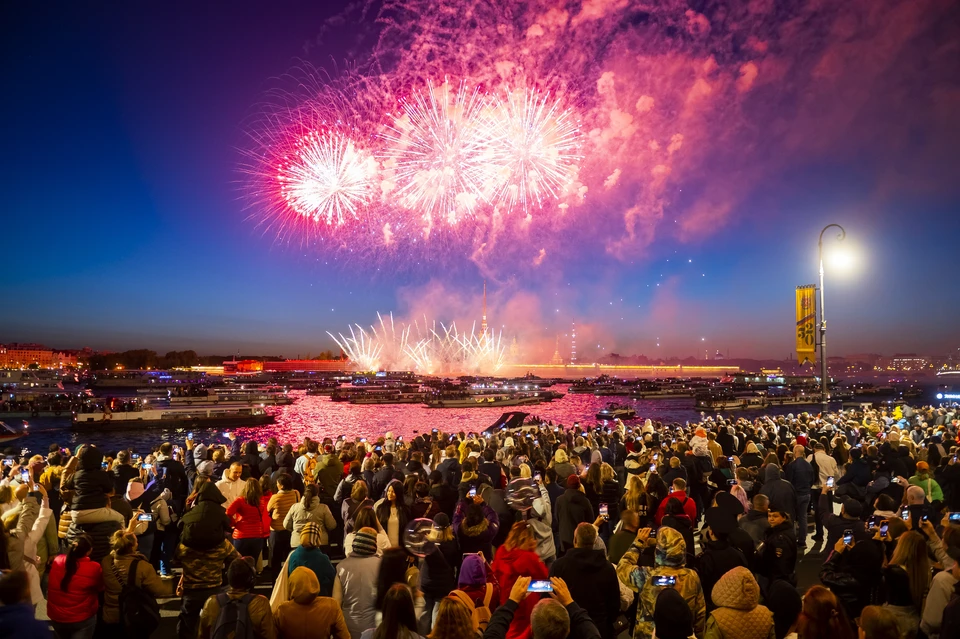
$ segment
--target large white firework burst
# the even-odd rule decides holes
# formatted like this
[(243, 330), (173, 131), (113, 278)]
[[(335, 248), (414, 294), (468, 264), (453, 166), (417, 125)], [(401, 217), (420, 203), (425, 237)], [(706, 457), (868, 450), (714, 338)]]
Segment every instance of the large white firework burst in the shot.
[(277, 178), (280, 183), (281, 194), (291, 208), (299, 214), (316, 222), (322, 221), (337, 226), (352, 218), (357, 218), (363, 210), (375, 197), (378, 187), (378, 165), (372, 154), (360, 148), (354, 140), (334, 130), (311, 132), (298, 141), (295, 152), (292, 156), (285, 157), (278, 168)]

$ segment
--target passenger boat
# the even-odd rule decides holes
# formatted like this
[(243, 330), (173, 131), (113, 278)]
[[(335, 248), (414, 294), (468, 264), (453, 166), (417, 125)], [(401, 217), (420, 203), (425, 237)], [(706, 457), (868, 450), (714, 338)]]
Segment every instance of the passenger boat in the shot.
[(5, 444), (16, 440), (22, 437), (26, 434), (23, 430), (19, 431), (0, 420), (0, 444)]
[(243, 407), (204, 406), (200, 407), (172, 407), (152, 408), (115, 412), (103, 409), (92, 412), (75, 412), (72, 419), (72, 428), (95, 430), (108, 429), (113, 430), (152, 427), (187, 427), (193, 425), (200, 427), (232, 428), (268, 424), (273, 423), (276, 419), (259, 406)]
[(635, 419), (637, 414), (634, 408), (621, 404), (611, 403), (605, 408), (599, 411), (595, 416), (598, 421), (612, 421), (616, 419), (624, 420)]
[(425, 402), (428, 407), (433, 408), (477, 408), (534, 405), (542, 402), (541, 398), (537, 396), (487, 395), (473, 395), (464, 397), (453, 397), (432, 399)]

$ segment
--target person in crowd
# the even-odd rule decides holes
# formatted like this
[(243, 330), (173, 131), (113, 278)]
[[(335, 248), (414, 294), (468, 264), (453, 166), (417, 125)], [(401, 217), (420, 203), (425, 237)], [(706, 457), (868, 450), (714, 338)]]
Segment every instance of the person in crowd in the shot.
[(349, 463), (348, 474), (339, 483), (334, 494), (334, 500), (337, 504), (341, 504), (352, 495), (353, 488), (358, 481), (363, 481), (362, 467), (360, 461), (354, 460)]
[(79, 535), (71, 545), (66, 554), (55, 557), (51, 566), (49, 574), (47, 601), (47, 613), (57, 639), (91, 639), (96, 627), (100, 593), (104, 590), (101, 566), (89, 559), (93, 548), (93, 541), (88, 535)]
[(232, 504), (237, 498), (241, 497), (246, 483), (242, 480), (243, 469), (243, 465), (238, 461), (230, 464), (228, 468), (223, 474), (223, 478), (216, 482), (216, 486), (225, 499), (225, 503)]
[[(555, 577), (550, 580), (553, 590), (550, 598), (540, 600), (533, 608), (530, 619), (529, 632), (533, 639), (599, 639), (600, 635), (588, 614), (580, 608), (571, 596), (566, 584), (562, 579)], [(523, 601), (529, 596), (528, 589), (531, 577), (521, 577), (515, 582), (505, 603), (497, 608), (493, 614), (486, 630), (483, 634), (483, 639), (505, 639), (512, 624), (514, 615)]]
[(321, 596), (331, 597), (336, 577), (336, 571), (328, 555), (324, 553), (321, 547), (322, 536), (319, 526), (313, 522), (307, 522), (300, 531), (299, 545), (291, 552), (287, 561), (287, 570), (289, 575), (300, 566), (310, 569), (318, 579)]
[(348, 498), (343, 500), (341, 513), (344, 529), (344, 534), (350, 534), (354, 529), (356, 516), (360, 509), (366, 507), (373, 508), (374, 504), (373, 500), (369, 499), (367, 483), (364, 480), (360, 479), (353, 482)]
[(810, 588), (802, 598), (802, 611), (797, 622), (797, 639), (854, 639), (854, 633), (850, 622), (843, 607), (835, 595), (829, 590), (823, 586), (815, 585)]
[(0, 570), (0, 639), (22, 639), (26, 637), (33, 639), (52, 639), (52, 634), (47, 623), (36, 619), (32, 599), (29, 576), (22, 570)]
[(350, 639), (351, 635), (339, 604), (332, 597), (321, 595), (321, 586), (314, 572), (308, 568), (299, 565), (290, 573), (288, 587), (290, 599), (280, 604), (274, 614), (277, 639)]
[(472, 498), (468, 497), (458, 502), (453, 518), (453, 527), (462, 553), (473, 553), (482, 552), (484, 557), (494, 557), (492, 542), (497, 535), (500, 527), (500, 522), (497, 514), (484, 500), (480, 494)]
[(782, 580), (777, 580), (768, 586), (764, 604), (773, 612), (776, 639), (795, 638), (797, 622), (802, 611), (803, 604), (799, 591), (791, 584)]
[(917, 635), (920, 623), (920, 616), (913, 598), (912, 586), (908, 572), (900, 565), (890, 564), (883, 569), (886, 600), (881, 607), (892, 615), (895, 619), (899, 629), (900, 636), (909, 639), (914, 639)]
[(572, 473), (566, 480), (566, 491), (557, 499), (556, 510), (556, 515), (559, 531), (560, 553), (563, 554), (573, 547), (575, 529), (581, 523), (594, 521), (596, 514), (586, 495), (582, 492), (580, 478)]
[(607, 559), (613, 564), (616, 565), (633, 542), (640, 528), (639, 518), (636, 512), (631, 509), (621, 510), (620, 518), (621, 524), (619, 530), (612, 535), (607, 545), (608, 549)]
[(713, 586), (709, 597), (716, 607), (707, 619), (704, 639), (773, 639), (775, 635), (775, 626), (772, 612), (760, 603), (760, 586), (748, 568), (740, 566), (727, 571)]
[(324, 453), (321, 457), (317, 466), (314, 477), (315, 481), (322, 490), (321, 492), (334, 499), (337, 487), (344, 476), (343, 465), (331, 444), (324, 445)]
[(927, 548), (927, 540), (921, 532), (911, 530), (900, 536), (889, 565), (901, 567), (908, 575), (910, 596), (917, 614), (922, 610), (924, 600), (929, 589), (931, 580), (930, 563)]
[[(383, 466), (376, 472), (371, 488), (371, 498), (378, 500), (386, 496), (386, 488), (395, 481), (402, 483), (404, 479), (404, 474), (394, 466), (394, 454), (385, 452), (382, 458)], [(402, 502), (402, 494), (400, 500)]]
[[(421, 567), (419, 588), (424, 593), (426, 617), (432, 620), (442, 599), (456, 588), (456, 571), (463, 559), (449, 517), (444, 513), (439, 513), (434, 521), (434, 527), (429, 530), (427, 538), (428, 552)], [(419, 627), (427, 629), (430, 624), (424, 623)]]
[(576, 468), (570, 463), (566, 451), (562, 449), (558, 449), (555, 453), (553, 459), (553, 469), (556, 474), (557, 481), (560, 485), (565, 486), (569, 476), (576, 474)]
[[(275, 639), (276, 633), (273, 616), (269, 601), (266, 597), (253, 592), (257, 577), (255, 560), (251, 557), (239, 557), (231, 562), (227, 571), (228, 591), (213, 595), (206, 600), (200, 613), (198, 639), (211, 639), (222, 615), (226, 615), (227, 606), (240, 607), (246, 610), (245, 618), (250, 630), (249, 636), (255, 639)], [(226, 636), (231, 637), (229, 629)], [(248, 481), (258, 481), (252, 478)]]
[(857, 622), (859, 630), (857, 639), (900, 639), (901, 635), (895, 616), (887, 610), (879, 606), (871, 605), (864, 608)]
[(291, 539), (292, 531), (286, 529), (284, 525), (286, 516), (290, 510), (300, 499), (300, 494), (293, 486), (293, 479), (289, 474), (283, 473), (278, 476), (276, 480), (278, 491), (270, 497), (266, 507), (270, 518), (270, 534), (269, 538), (270, 556), (270, 565), (274, 575), (278, 574), (281, 566), (291, 551)]
[(472, 602), (464, 596), (462, 592), (454, 591), (439, 601), (435, 620), (432, 631), (427, 635), (428, 639), (477, 639), (479, 635), (479, 625), (474, 620), (475, 608)]
[(461, 467), (459, 459), (459, 455), (456, 446), (450, 445), (445, 450), (446, 457), (436, 468), (441, 474), (444, 483), (451, 487), (455, 487), (460, 483), (461, 475)]
[[(517, 522), (512, 527), (505, 542), (497, 551), (491, 567), (501, 587), (501, 596), (507, 593), (517, 579), (523, 576), (541, 580), (548, 578), (548, 570), (536, 552), (536, 540), (530, 527), (524, 522)], [(530, 613), (538, 597), (529, 597), (517, 609), (507, 636), (513, 639), (522, 637), (529, 621)], [(500, 605), (506, 603), (506, 598), (501, 598)]]
[(592, 523), (581, 523), (576, 529), (574, 539), (574, 547), (550, 567), (550, 577), (560, 577), (567, 584), (574, 599), (590, 616), (600, 633), (603, 639), (615, 639), (614, 624), (620, 612), (620, 589), (616, 570), (606, 557), (604, 551), (595, 549), (598, 533), (597, 529)]
[(417, 622), (413, 597), (410, 589), (404, 583), (393, 583), (383, 596), (382, 611), (382, 619), (376, 627), (365, 630), (361, 635), (361, 639), (422, 639), (417, 630)]
[(658, 595), (662, 588), (659, 577), (665, 577), (674, 583), (670, 586), (681, 594), (694, 618), (694, 628), (698, 637), (704, 635), (706, 620), (706, 603), (700, 580), (695, 570), (685, 567), (686, 555), (686, 545), (681, 534), (669, 527), (662, 527), (656, 533), (655, 566), (639, 566), (639, 558), (650, 536), (651, 529), (645, 527), (638, 534), (634, 543), (621, 559), (617, 567), (617, 573), (621, 582), (639, 595), (634, 639), (651, 639), (656, 629), (652, 620)]
[(769, 498), (762, 494), (754, 495), (751, 508), (739, 522), (739, 527), (744, 530), (749, 534), (755, 545), (762, 543), (766, 535), (766, 531), (770, 528), (769, 511)]
[(242, 494), (227, 506), (226, 515), (231, 519), (233, 530), (232, 536), (234, 545), (241, 556), (259, 557), (262, 552), (264, 535), (269, 533), (271, 525), (270, 514), (262, 502), (263, 495), (259, 481), (251, 477), (244, 482)]
[(334, 586), (333, 597), (342, 607), (344, 618), (352, 639), (359, 639), (364, 631), (375, 626), (377, 587), (381, 561), (377, 554), (377, 530), (364, 526), (355, 533), (353, 541), (351, 554), (337, 565), (337, 575)]
[(942, 504), (944, 497), (940, 484), (933, 478), (928, 462), (922, 461), (916, 463), (916, 474), (909, 477), (909, 484), (912, 486), (917, 486), (923, 489), (926, 499), (932, 504), (937, 505)]
[(785, 510), (771, 508), (768, 512), (768, 519), (770, 526), (765, 532), (763, 548), (758, 555), (758, 574), (764, 576), (770, 581), (782, 579), (796, 585), (796, 566), (798, 553), (793, 524)]
[(403, 545), (403, 532), (411, 518), (409, 508), (404, 501), (403, 481), (393, 479), (385, 486), (383, 499), (375, 507), (375, 512), (381, 528), (385, 531), (392, 547), (399, 547)]
[(458, 574), (458, 591), (464, 593), (473, 604), (475, 609), (487, 608), (491, 610), (497, 606), (501, 599), (501, 591), (495, 573), (480, 553), (464, 554)]
[(307, 483), (302, 498), (289, 509), (284, 520), (284, 528), (291, 532), (291, 547), (296, 548), (299, 544), (300, 534), (304, 525), (310, 522), (317, 524), (321, 534), (321, 546), (326, 547), (329, 543), (329, 534), (336, 526), (336, 521), (328, 506), (320, 501), (317, 495), (318, 489), (317, 484)]
[(851, 497), (843, 498), (840, 515), (833, 514), (831, 506), (832, 502), (832, 491), (824, 485), (819, 494), (819, 511), (821, 515), (822, 528), (826, 529), (827, 533), (826, 548), (833, 548), (838, 540), (842, 538), (847, 530), (852, 531), (856, 539), (863, 540), (868, 538), (864, 522), (860, 518), (863, 511), (863, 506), (861, 502)]
[(121, 620), (120, 597), (125, 585), (131, 584), (145, 591), (154, 597), (168, 597), (172, 595), (173, 580), (164, 581), (144, 556), (138, 552), (137, 537), (131, 530), (116, 531), (111, 539), (111, 551), (100, 563), (104, 590), (103, 599), (102, 617), (97, 634), (106, 637), (124, 637), (124, 628)]
[(352, 542), (355, 536), (355, 531), (365, 527), (369, 527), (377, 532), (377, 555), (382, 556), (384, 551), (391, 546), (388, 538), (385, 532), (381, 529), (380, 524), (372, 507), (366, 507), (359, 510), (356, 516), (354, 531), (346, 535), (344, 541), (344, 551), (347, 556), (352, 552)]
[(870, 540), (860, 541), (853, 539), (848, 546), (841, 537), (820, 572), (820, 581), (837, 596), (843, 605), (849, 618), (854, 619), (860, 616), (862, 610), (865, 606), (882, 603), (882, 568), (884, 560), (882, 547)]
[(806, 548), (807, 526), (807, 516), (812, 495), (811, 488), (816, 481), (812, 465), (806, 459), (804, 446), (796, 445), (793, 449), (794, 459), (784, 467), (784, 477), (792, 486), (795, 492), (796, 502), (796, 531), (798, 549), (802, 550)]
[(222, 537), (218, 546), (207, 548), (199, 548), (187, 545), (181, 540), (176, 555), (182, 566), (183, 572), (178, 587), (178, 592), (182, 592), (180, 610), (177, 625), (178, 639), (192, 639), (196, 637), (200, 614), (207, 599), (222, 592), (222, 572), (236, 559), (241, 557), (233, 545)]
[(651, 496), (646, 491), (642, 478), (638, 475), (629, 475), (626, 484), (626, 490), (620, 501), (620, 511), (622, 512), (629, 509), (635, 513), (638, 519), (637, 524), (638, 528), (652, 525), (655, 511)]
[[(813, 445), (814, 451), (812, 455), (808, 456), (807, 461), (814, 467), (816, 482), (812, 488), (816, 489), (825, 489), (829, 477), (837, 478), (839, 471), (835, 459), (826, 453), (822, 443), (818, 442)], [(814, 515), (815, 521), (815, 534), (812, 541), (819, 542), (823, 541), (823, 517), (825, 513), (822, 507), (822, 500), (818, 500), (814, 503), (815, 509)], [(829, 508), (826, 512), (833, 512)]]
[(198, 481), (193, 491), (187, 500), (192, 506), (181, 519), (179, 524), (182, 531), (180, 538), (180, 544), (198, 551), (215, 548), (221, 545), (226, 535), (231, 532), (231, 520), (227, 515), (223, 505), (227, 500), (212, 481)]
[(712, 506), (705, 513), (705, 524), (701, 531), (701, 554), (697, 556), (696, 566), (706, 598), (708, 612), (717, 606), (710, 598), (714, 585), (729, 571), (737, 567), (749, 567), (748, 561), (742, 552), (728, 541), (729, 534), (736, 529), (736, 519), (718, 506)]
[(694, 617), (684, 598), (676, 591), (671, 588), (663, 588), (656, 597), (652, 620), (657, 629), (654, 636), (658, 639), (697, 639), (694, 630)]
[(768, 497), (770, 504), (774, 507), (787, 513), (792, 523), (797, 521), (797, 500), (794, 486), (788, 481), (782, 478), (783, 473), (778, 465), (771, 463), (764, 470), (764, 482), (759, 493)]
[(662, 525), (662, 521), (667, 512), (667, 506), (670, 499), (676, 499), (679, 503), (691, 524), (697, 521), (697, 510), (695, 502), (687, 496), (686, 490), (687, 482), (682, 478), (677, 478), (672, 481), (672, 490), (660, 504), (656, 512), (655, 521), (657, 526)]

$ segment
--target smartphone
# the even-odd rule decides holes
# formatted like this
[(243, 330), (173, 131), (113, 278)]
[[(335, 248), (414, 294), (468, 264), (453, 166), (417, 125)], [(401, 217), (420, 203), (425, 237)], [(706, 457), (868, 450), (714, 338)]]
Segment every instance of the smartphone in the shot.
[(378, 452), (382, 450), (382, 447), (378, 445), (374, 447), (374, 450)]
[(677, 580), (676, 576), (671, 576), (662, 575), (658, 576), (654, 576), (652, 580), (652, 585), (660, 587), (672, 587), (676, 585)]
[[(542, 481), (542, 477), (540, 473), (535, 473), (534, 476), (535, 481), (539, 482), (538, 483)], [(956, 513), (959, 515), (960, 515), (960, 513)], [(960, 521), (960, 519), (957, 520)]]
[(362, 443), (366, 443), (366, 438), (361, 438), (360, 441)]
[(553, 592), (553, 587), (550, 580), (532, 580), (528, 587), (527, 592), (540, 593), (549, 593)]
[(153, 521), (153, 514), (151, 513), (143, 513), (138, 516), (138, 521), (144, 521), (148, 522)]
[(874, 515), (868, 518), (868, 528), (874, 528), (878, 526), (882, 519), (881, 516)]
[(879, 530), (881, 537), (886, 537), (888, 529), (888, 522), (885, 520), (881, 522), (880, 528)]
[(844, 545), (848, 546), (852, 543), (853, 539), (853, 533), (852, 529), (845, 529), (843, 535), (843, 539)]
[(658, 454), (656, 453), (654, 453), (652, 457), (652, 458), (654, 461), (658, 460)]
[(187, 437), (187, 439), (192, 440), (194, 439), (194, 433), (192, 432), (188, 432)]
[(891, 484), (897, 484), (899, 483), (899, 479), (896, 477), (892, 477), (890, 481)]
[(583, 470), (583, 472), (587, 472), (589, 470), (590, 466), (590, 464), (585, 464)]
[(21, 470), (21, 477), (20, 482), (24, 484), (28, 484), (31, 482), (30, 471), (28, 470)]
[(960, 512), (949, 512), (949, 522), (952, 524), (956, 524), (960, 525)]
[(477, 494), (477, 490), (475, 486), (472, 486), (468, 491), (467, 496), (471, 498), (475, 498)]
[(905, 522), (910, 516), (909, 507), (904, 507), (901, 511), (901, 517)]
[(151, 470), (153, 467), (153, 465), (151, 464), (142, 464), (141, 468), (148, 470)]
[(132, 453), (131, 456), (132, 459), (139, 459), (140, 457), (140, 455), (136, 453)]
[(3, 465), (6, 466), (11, 467), (13, 464), (14, 459), (4, 459), (3, 461)]
[(649, 472), (655, 472), (657, 471), (656, 464), (651, 464), (649, 468)]
[(835, 481), (833, 476), (828, 476), (826, 484), (827, 488), (833, 488), (834, 486), (834, 481)]
[(730, 456), (727, 458), (729, 462), (733, 463), (734, 459), (734, 457), (732, 456)]
[(727, 481), (727, 485), (729, 486), (733, 486), (737, 484), (737, 479), (728, 479)]
[(106, 469), (108, 468), (108, 464), (105, 460), (103, 463), (102, 461), (102, 469)]
[(608, 505), (602, 502), (599, 506), (599, 515), (603, 517), (605, 520), (609, 520), (608, 509)]
[(223, 434), (223, 436), (229, 438), (230, 436), (230, 432), (226, 431)]
[(432, 430), (433, 433), (437, 433), (438, 431), (439, 430), (435, 428), (433, 429)]

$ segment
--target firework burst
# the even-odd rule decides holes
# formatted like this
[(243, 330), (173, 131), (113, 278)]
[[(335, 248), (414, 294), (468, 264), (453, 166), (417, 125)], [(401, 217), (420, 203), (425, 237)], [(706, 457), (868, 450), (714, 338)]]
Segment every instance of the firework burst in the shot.
[(492, 143), (497, 132), (490, 119), (483, 115), (485, 102), (479, 92), (462, 83), (455, 90), (447, 82), (437, 87), (430, 83), (425, 91), (415, 91), (410, 98), (401, 102), (401, 111), (382, 135), (387, 147), (384, 153), (386, 162), (392, 169), (394, 191), (392, 195), (401, 206), (421, 213), (428, 230), (437, 218), (453, 225), (474, 211), (483, 202), (485, 190), (491, 179)]
[(295, 154), (287, 158), (279, 166), (277, 175), (281, 194), (291, 209), (315, 222), (321, 221), (338, 226), (351, 218), (356, 219), (362, 210), (370, 204), (376, 194), (378, 169), (377, 163), (371, 154), (359, 148), (353, 140), (335, 131), (310, 132), (298, 142)]
[(572, 110), (565, 109), (559, 100), (548, 94), (529, 89), (512, 91), (493, 108), (496, 114), (492, 121), (496, 132), (493, 137), (498, 178), (493, 199), (501, 209), (510, 210), (518, 208), (527, 214), (532, 207), (542, 208), (546, 199), (557, 200), (564, 196), (576, 180), (581, 159), (579, 124)]

